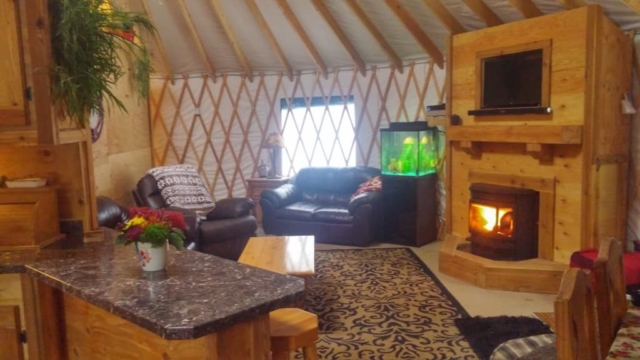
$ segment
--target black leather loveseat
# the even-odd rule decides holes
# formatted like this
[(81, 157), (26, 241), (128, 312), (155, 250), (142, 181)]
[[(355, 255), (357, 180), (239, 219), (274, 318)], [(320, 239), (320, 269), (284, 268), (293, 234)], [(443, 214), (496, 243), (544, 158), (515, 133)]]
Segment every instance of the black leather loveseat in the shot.
[(263, 214), (263, 226), (265, 233), (277, 235), (314, 235), (317, 242), (343, 245), (366, 246), (372, 242), (380, 241), (382, 233), (381, 218), (381, 192), (367, 192), (350, 199), (360, 184), (380, 174), (380, 169), (365, 167), (347, 167), (343, 168), (327, 167), (303, 168), (291, 182), (276, 189), (262, 191), (260, 202)]

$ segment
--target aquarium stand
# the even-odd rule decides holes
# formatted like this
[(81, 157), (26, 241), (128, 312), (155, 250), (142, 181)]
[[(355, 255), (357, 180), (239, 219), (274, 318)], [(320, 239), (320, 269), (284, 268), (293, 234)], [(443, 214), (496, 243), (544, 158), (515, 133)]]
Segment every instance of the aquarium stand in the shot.
[(414, 177), (386, 175), (382, 175), (383, 183), (382, 189), (383, 199), (383, 224), (384, 242), (386, 242), (419, 247), (437, 240), (437, 173)]

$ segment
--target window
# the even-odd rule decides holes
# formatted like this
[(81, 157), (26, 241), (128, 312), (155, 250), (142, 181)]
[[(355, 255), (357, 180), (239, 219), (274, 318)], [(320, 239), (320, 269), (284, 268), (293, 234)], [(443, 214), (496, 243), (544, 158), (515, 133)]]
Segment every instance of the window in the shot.
[(286, 176), (292, 176), (301, 168), (312, 166), (355, 166), (356, 161), (355, 146), (355, 110), (353, 97), (332, 96), (334, 97), (325, 97), (281, 99), (281, 128), (286, 148), (282, 152), (282, 174)]

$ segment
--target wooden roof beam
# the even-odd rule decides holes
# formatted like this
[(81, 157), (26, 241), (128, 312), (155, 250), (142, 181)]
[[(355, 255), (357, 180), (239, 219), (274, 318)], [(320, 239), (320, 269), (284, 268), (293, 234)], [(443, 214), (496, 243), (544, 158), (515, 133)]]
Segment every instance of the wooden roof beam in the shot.
[(566, 10), (569, 10), (585, 6), (589, 5), (588, 4), (585, 0), (558, 0), (561, 4)]
[(293, 72), (291, 66), (286, 58), (273, 33), (269, 27), (265, 19), (254, 0), (246, 0), (246, 3), (263, 34), (269, 43), (276, 56), (284, 69), (285, 73), (291, 82), (293, 79)]
[(241, 64), (246, 75), (250, 82), (254, 81), (253, 80), (253, 72), (247, 58), (244, 53), (239, 43), (223, 9), (222, 8), (219, 0), (209, 0), (212, 6), (217, 18), (220, 23), (227, 38), (231, 44), (235, 54), (237, 58)]
[(357, 0), (346, 0), (346, 3), (354, 13), (359, 20), (374, 38), (385, 53), (393, 65), (397, 68), (400, 73), (403, 73), (403, 62), (389, 43), (372, 21), (366, 14), (360, 5), (358, 4)]
[[(158, 49), (163, 66), (172, 85), (175, 84), (174, 74), (165, 51), (164, 45), (161, 40), (157, 31), (152, 31), (154, 40)], [(142, 0), (142, 4), (144, 9), (145, 14), (150, 21), (155, 24), (152, 17), (148, 4), (147, 0)]]
[(623, 2), (637, 13), (640, 14), (640, 1), (636, 0), (622, 0)]
[(276, 0), (277, 3), (286, 19), (293, 28), (296, 33), (300, 38), (304, 44), (312, 59), (323, 76), (323, 77), (327, 78), (328, 71), (326, 65), (304, 29), (299, 21), (288, 4), (286, 0)]
[(461, 33), (466, 31), (462, 26), (457, 20), (439, 0), (423, 0), (423, 3), (431, 9), (431, 10), (438, 18), (449, 30), (451, 34), (456, 34)]
[(402, 5), (399, 0), (385, 0), (386, 4), (404, 25), (414, 38), (428, 54), (439, 68), (443, 69), (443, 56), (440, 50), (435, 45), (427, 35), (420, 27), (417, 22), (413, 19), (408, 11)]
[(512, 6), (513, 6), (526, 18), (531, 18), (536, 17), (544, 15), (535, 5), (532, 0), (509, 0)]
[(214, 68), (211, 61), (206, 53), (202, 40), (197, 31), (192, 20), (192, 18), (185, 4), (184, 0), (178, 0), (181, 10), (183, 16), (188, 26), (191, 35), (193, 39), (196, 44), (201, 59), (205, 65), (208, 73), (212, 78), (215, 83), (215, 73)]
[(366, 66), (362, 58), (346, 35), (342, 30), (339, 25), (322, 0), (311, 0), (314, 7), (326, 22), (337, 37), (340, 42), (347, 51), (355, 63), (362, 75), (366, 77)]
[(468, 7), (489, 27), (495, 26), (503, 24), (503, 21), (481, 0), (463, 0)]

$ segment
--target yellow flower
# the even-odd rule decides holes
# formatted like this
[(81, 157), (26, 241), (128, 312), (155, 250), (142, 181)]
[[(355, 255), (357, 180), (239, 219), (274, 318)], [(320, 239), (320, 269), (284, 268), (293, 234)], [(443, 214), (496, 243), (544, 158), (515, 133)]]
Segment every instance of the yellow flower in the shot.
[(135, 217), (129, 220), (125, 225), (123, 229), (125, 231), (134, 226), (144, 226), (147, 222), (147, 220), (140, 216), (135, 216)]

